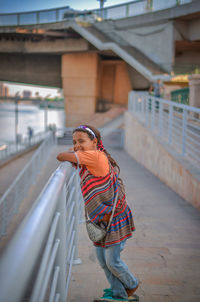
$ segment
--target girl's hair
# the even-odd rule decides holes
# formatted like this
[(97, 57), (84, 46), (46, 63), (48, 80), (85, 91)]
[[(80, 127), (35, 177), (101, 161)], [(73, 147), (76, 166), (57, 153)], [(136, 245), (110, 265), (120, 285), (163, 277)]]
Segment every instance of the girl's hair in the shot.
[[(83, 125), (78, 127), (73, 130), (73, 133), (78, 132), (82, 132), (87, 133), (87, 134), (92, 141), (95, 137), (98, 139), (97, 140), (97, 147), (100, 151), (101, 150), (107, 155), (108, 159), (113, 167), (117, 167), (119, 170), (120, 172), (120, 169), (116, 161), (115, 161), (104, 147), (103, 145), (102, 147), (102, 141), (101, 134), (100, 134), (99, 130), (92, 126), (88, 125)], [(95, 135), (95, 136), (94, 138), (93, 132)], [(89, 131), (90, 129), (91, 131), (91, 132)], [(88, 128), (89, 130), (86, 129)]]

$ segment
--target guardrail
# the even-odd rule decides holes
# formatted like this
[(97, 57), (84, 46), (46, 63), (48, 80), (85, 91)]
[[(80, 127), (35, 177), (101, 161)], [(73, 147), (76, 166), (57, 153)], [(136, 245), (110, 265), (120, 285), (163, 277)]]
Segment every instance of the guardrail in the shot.
[(81, 204), (83, 205), (78, 173), (71, 167), (69, 163), (63, 163), (53, 174), (34, 205), (28, 214), (4, 253), (0, 260), (0, 301), (9, 302), (13, 301), (17, 302), (28, 301), (32, 302), (55, 301), (66, 302), (71, 273), (72, 264), (81, 262), (78, 256), (77, 244), (78, 234), (77, 232), (82, 208)]
[(186, 158), (190, 161), (192, 160), (195, 164), (200, 164), (200, 109), (198, 108), (180, 104), (151, 96), (147, 93), (143, 92), (137, 92), (131, 91), (129, 94), (129, 99), (128, 110), (148, 128), (154, 133), (159, 136), (160, 140), (167, 144), (178, 153)]
[(0, 162), (10, 158), (12, 156), (28, 149), (39, 143), (46, 138), (49, 134), (49, 132), (38, 132), (38, 133), (34, 135), (30, 138), (31, 137), (25, 137), (24, 140), (14, 144), (4, 144), (0, 146)]
[(5, 235), (8, 226), (14, 215), (18, 212), (20, 204), (25, 197), (30, 187), (35, 181), (36, 177), (44, 163), (46, 162), (47, 156), (50, 152), (51, 147), (54, 145), (55, 141), (53, 134), (49, 134), (49, 135), (46, 139), (35, 152), (30, 161), (28, 162), (8, 189), (3, 195), (0, 199), (0, 238)]
[(101, 9), (89, 10), (77, 11), (72, 9), (68, 7), (63, 7), (55, 9), (17, 13), (7, 14), (0, 14), (0, 26), (19, 26), (34, 24), (41, 24), (57, 22), (77, 18), (77, 17), (89, 22), (95, 22), (96, 20), (109, 19), (113, 19), (126, 18), (131, 16), (135, 16), (153, 11), (156, 11), (192, 2), (193, 0), (170, 0), (166, 1), (154, 0), (140, 0), (128, 2), (124, 4), (108, 7)]

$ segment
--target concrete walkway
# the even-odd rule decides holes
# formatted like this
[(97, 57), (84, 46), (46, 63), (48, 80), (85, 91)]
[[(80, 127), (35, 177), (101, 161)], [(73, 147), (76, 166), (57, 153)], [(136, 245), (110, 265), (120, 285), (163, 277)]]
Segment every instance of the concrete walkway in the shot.
[[(121, 170), (121, 176), (124, 181), (127, 193), (127, 200), (134, 213), (136, 228), (133, 238), (128, 240), (126, 248), (122, 253), (122, 258), (127, 264), (133, 273), (138, 277), (141, 282), (141, 286), (137, 291), (141, 301), (150, 302), (200, 302), (200, 288), (199, 284), (200, 276), (200, 244), (199, 240), (200, 218), (200, 213), (134, 160), (125, 152), (121, 150), (109, 150), (120, 166)], [(85, 225), (81, 223), (79, 233), (79, 256), (83, 263), (73, 267), (69, 296), (69, 302), (89, 302), (102, 295), (102, 289), (109, 286), (102, 270), (99, 266), (97, 262), (94, 249), (86, 234)]]
[(36, 150), (31, 150), (31, 151), (26, 153), (22, 156), (20, 156), (1, 166), (0, 167), (0, 197), (5, 193), (8, 188), (12, 183), (20, 172), (28, 162), (32, 156), (35, 151)]
[[(200, 276), (200, 244), (199, 240), (200, 218), (199, 212), (186, 202), (122, 150), (117, 149), (113, 150), (108, 148), (108, 150), (119, 163), (121, 170), (121, 176), (124, 181), (127, 193), (127, 200), (134, 214), (136, 229), (133, 238), (127, 241), (127, 245), (121, 256), (132, 271), (141, 281), (141, 285), (137, 292), (140, 297), (140, 301), (151, 302), (200, 302), (200, 288), (199, 284)], [(92, 302), (94, 298), (101, 297), (103, 288), (109, 287), (102, 270), (99, 266), (97, 262), (94, 249), (87, 236), (84, 224), (80, 224), (79, 237), (79, 256), (83, 263), (73, 267), (71, 281), (69, 291), (68, 302)], [(56, 155), (69, 147), (63, 146), (57, 146), (51, 153), (46, 165), (42, 170), (36, 182), (30, 191), (28, 196), (20, 208), (20, 212), (14, 220), (10, 231), (10, 237), (28, 210), (37, 197), (50, 176), (59, 164), (56, 159)], [(112, 140), (108, 137), (105, 141), (106, 147)], [(2, 245), (6, 245), (9, 238), (9, 235)], [(8, 173), (13, 172), (8, 168)]]

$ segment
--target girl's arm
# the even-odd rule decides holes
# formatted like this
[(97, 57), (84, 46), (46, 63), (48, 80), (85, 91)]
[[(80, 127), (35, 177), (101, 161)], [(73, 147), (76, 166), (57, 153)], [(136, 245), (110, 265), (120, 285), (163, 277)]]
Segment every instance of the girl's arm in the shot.
[(67, 161), (74, 163), (77, 163), (77, 161), (76, 157), (73, 152), (62, 152), (64, 153), (59, 153), (57, 157), (57, 160), (62, 161), (60, 162)]

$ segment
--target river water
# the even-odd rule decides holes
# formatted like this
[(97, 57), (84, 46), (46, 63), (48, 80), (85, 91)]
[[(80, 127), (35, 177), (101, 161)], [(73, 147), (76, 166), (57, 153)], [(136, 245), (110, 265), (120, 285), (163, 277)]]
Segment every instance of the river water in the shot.
[[(22, 134), (22, 139), (27, 136), (27, 127), (30, 126), (34, 129), (34, 134), (45, 130), (45, 114), (45, 110), (38, 107), (34, 105), (24, 104), (18, 104), (18, 134)], [(15, 143), (15, 104), (11, 103), (0, 103), (0, 144), (5, 143)], [(61, 128), (65, 126), (65, 114), (64, 110), (60, 109), (48, 109), (46, 115), (47, 119), (46, 120), (47, 125), (51, 124), (55, 124), (57, 128)]]

